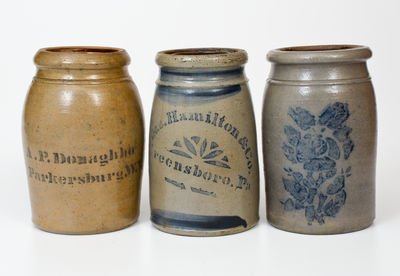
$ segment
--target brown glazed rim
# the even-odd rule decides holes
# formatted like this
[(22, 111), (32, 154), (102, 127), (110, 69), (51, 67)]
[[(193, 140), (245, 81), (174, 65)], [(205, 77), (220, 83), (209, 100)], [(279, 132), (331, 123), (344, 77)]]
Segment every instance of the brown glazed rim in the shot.
[(175, 49), (158, 52), (156, 59), (156, 63), (161, 67), (184, 68), (214, 68), (239, 67), (247, 62), (247, 54), (245, 50), (232, 48), (187, 48), (185, 49)]
[(120, 48), (89, 46), (68, 46), (64, 47), (52, 47), (39, 49), (34, 58), (35, 64), (39, 67), (43, 67), (65, 69), (100, 69), (120, 67), (128, 65), (130, 62), (129, 56), (125, 50)]
[(314, 45), (310, 46), (298, 46), (281, 48), (269, 51), (266, 58), (271, 62), (275, 63), (292, 64), (326, 63), (347, 62), (364, 61), (371, 57), (372, 53), (369, 47), (360, 45)]

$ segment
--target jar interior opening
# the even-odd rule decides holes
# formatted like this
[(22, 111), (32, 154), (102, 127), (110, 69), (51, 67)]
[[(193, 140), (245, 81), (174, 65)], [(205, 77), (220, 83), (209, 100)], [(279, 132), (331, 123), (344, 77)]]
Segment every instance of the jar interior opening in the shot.
[(191, 55), (215, 55), (231, 53), (238, 51), (234, 49), (211, 49), (213, 48), (207, 49), (208, 48), (200, 49), (202, 48), (198, 49), (187, 49), (175, 50), (165, 51), (166, 54), (173, 55), (180, 55), (184, 56)]
[(93, 47), (56, 47), (54, 48), (50, 48), (46, 49), (47, 51), (54, 52), (67, 52), (86, 53), (110, 53), (117, 52), (120, 50), (118, 49), (109, 48)]
[(301, 52), (308, 51), (329, 51), (342, 50), (358, 48), (360, 46), (350, 45), (318, 45), (314, 46), (302, 46), (292, 47), (282, 48), (278, 50), (285, 51), (303, 51)]

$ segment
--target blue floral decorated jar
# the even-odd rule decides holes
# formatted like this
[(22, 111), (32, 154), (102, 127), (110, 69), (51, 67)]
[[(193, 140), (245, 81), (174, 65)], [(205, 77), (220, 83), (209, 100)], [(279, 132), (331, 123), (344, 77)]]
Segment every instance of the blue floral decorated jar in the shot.
[(263, 112), (263, 146), (267, 204), (267, 219), (273, 226), (288, 231), (311, 234), (333, 234), (361, 230), (372, 224), (375, 216), (375, 173), (376, 151), (376, 108), (374, 92), (365, 62), (372, 54), (368, 47), (351, 45), (332, 45), (330, 46), (309, 46), (284, 48), (270, 51), (267, 56), (272, 65), (265, 93)]
[(161, 68), (153, 104), (150, 127), (149, 148), (150, 195), (151, 207), (151, 219), (154, 226), (163, 231), (175, 234), (195, 236), (210, 236), (231, 234), (244, 231), (255, 225), (258, 221), (259, 191), (259, 177), (255, 122), (252, 104), (246, 78), (244, 74), (244, 65), (248, 59), (245, 50), (235, 49), (193, 49), (171, 50), (158, 53), (156, 61)]

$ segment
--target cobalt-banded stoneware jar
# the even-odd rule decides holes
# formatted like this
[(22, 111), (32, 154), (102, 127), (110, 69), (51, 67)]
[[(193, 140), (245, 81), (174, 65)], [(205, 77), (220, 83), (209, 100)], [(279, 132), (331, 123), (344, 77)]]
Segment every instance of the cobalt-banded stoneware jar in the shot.
[(141, 105), (137, 89), (128, 73), (129, 56), (124, 49), (96, 47), (58, 47), (39, 50), (34, 58), (38, 69), (26, 99), (23, 120), (23, 141), (31, 201), (33, 221), (38, 227), (49, 232), (73, 234), (91, 234), (112, 231), (126, 227), (135, 222), (138, 217), (143, 150), (144, 131)]
[(211, 48), (213, 49), (188, 49), (164, 51), (157, 54), (156, 62), (161, 68), (153, 105), (150, 130), (149, 150), (151, 208), (151, 220), (158, 229), (171, 233), (195, 236), (211, 236), (229, 234), (245, 231), (255, 225), (258, 220), (259, 186), (259, 177), (255, 123), (252, 104), (244, 71), (247, 55), (244, 50)]
[(263, 111), (263, 144), (268, 220), (272, 225), (284, 230), (310, 234), (330, 234), (350, 232), (363, 229), (372, 224), (375, 214), (376, 111), (375, 96), (365, 61), (372, 56), (369, 47), (350, 45), (333, 45), (331, 46), (312, 46), (284, 48), (270, 51), (267, 58), (272, 64), (270, 75), (266, 88)]

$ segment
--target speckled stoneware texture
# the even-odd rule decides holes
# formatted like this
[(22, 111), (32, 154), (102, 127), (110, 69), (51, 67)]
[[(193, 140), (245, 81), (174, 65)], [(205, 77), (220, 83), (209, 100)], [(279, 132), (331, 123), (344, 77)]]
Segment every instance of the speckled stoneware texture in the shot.
[(270, 51), (267, 56), (272, 65), (265, 93), (263, 112), (263, 147), (267, 202), (267, 219), (273, 226), (288, 231), (311, 234), (332, 234), (349, 232), (363, 229), (372, 224), (375, 216), (375, 173), (376, 151), (376, 107), (374, 93), (365, 61), (372, 56), (369, 47), (350, 45), (329, 45), (327, 46), (309, 46), (284, 48)]
[(255, 225), (258, 221), (259, 191), (259, 175), (255, 123), (252, 104), (243, 67), (248, 57), (244, 50), (234, 49), (206, 48), (208, 49), (186, 49), (165, 51), (158, 53), (156, 61), (161, 68), (154, 99), (151, 120), (149, 144), (151, 219), (156, 228), (174, 234), (197, 236), (212, 236), (230, 234), (244, 231)]
[(26, 99), (23, 117), (23, 139), (32, 210), (33, 223), (45, 231), (69, 234), (90, 234), (114, 231), (128, 226), (135, 222), (139, 214), (140, 184), (141, 180), (144, 136), (144, 130), (141, 105), (137, 89), (127, 72), (129, 57), (124, 49), (94, 47), (58, 47), (39, 50), (35, 57), (37, 71)]

